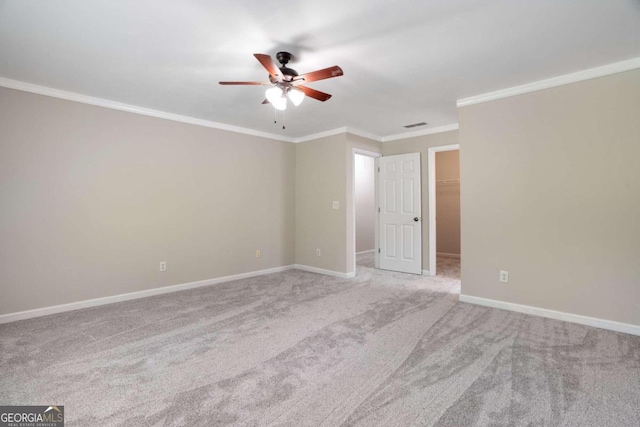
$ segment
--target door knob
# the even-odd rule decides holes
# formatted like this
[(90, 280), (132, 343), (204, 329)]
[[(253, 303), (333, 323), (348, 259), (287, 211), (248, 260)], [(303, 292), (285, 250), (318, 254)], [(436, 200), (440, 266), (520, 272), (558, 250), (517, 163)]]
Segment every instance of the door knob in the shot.
[(415, 222), (418, 222), (419, 220), (418, 216), (417, 218), (416, 216), (414, 219)]

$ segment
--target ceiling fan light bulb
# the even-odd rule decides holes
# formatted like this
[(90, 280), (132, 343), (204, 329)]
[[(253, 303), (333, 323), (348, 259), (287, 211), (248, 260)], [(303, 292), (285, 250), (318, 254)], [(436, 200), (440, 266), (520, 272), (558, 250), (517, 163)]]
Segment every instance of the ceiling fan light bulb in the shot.
[(265, 95), (268, 101), (274, 105), (275, 106), (277, 102), (280, 102), (277, 100), (283, 99), (283, 92), (281, 88), (277, 86), (274, 86), (266, 90)]
[(294, 105), (294, 106), (298, 106), (301, 104), (305, 97), (305, 93), (301, 90), (297, 88), (292, 88), (292, 89), (288, 91), (288, 96)]
[(276, 98), (273, 103), (270, 101), (276, 110), (286, 110), (287, 106), (287, 99), (284, 97), (279, 97), (281, 98)]

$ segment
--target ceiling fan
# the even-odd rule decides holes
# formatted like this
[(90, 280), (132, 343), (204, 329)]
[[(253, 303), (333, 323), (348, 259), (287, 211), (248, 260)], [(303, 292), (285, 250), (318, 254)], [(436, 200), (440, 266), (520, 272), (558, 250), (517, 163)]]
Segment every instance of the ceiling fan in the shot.
[(302, 84), (335, 77), (343, 76), (343, 72), (340, 67), (335, 66), (300, 75), (294, 70), (286, 66), (288, 62), (292, 59), (292, 54), (285, 52), (278, 52), (275, 57), (281, 65), (279, 68), (268, 54), (254, 54), (255, 57), (268, 72), (270, 83), (262, 82), (236, 82), (222, 81), (218, 83), (221, 85), (265, 85), (272, 86), (265, 91), (266, 98), (263, 102), (263, 104), (271, 103), (277, 110), (285, 110), (287, 105), (287, 97), (296, 107), (300, 104), (306, 96), (324, 102), (331, 98), (332, 95), (313, 89)]

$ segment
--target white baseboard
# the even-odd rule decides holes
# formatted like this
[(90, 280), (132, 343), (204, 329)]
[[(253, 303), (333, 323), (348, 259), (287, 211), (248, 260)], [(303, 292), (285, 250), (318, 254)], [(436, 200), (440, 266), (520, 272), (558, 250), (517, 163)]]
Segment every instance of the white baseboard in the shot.
[(356, 255), (367, 253), (375, 252), (375, 249), (370, 249), (372, 250), (367, 250), (359, 252), (356, 252)]
[(431, 275), (429, 270), (422, 270), (422, 275), (426, 276), (430, 276)]
[(579, 315), (540, 308), (478, 297), (460, 294), (459, 301), (463, 302), (522, 313), (558, 320), (590, 326), (640, 336), (640, 325), (636, 325)]
[(305, 271), (310, 272), (342, 278), (346, 279), (356, 277), (356, 272), (345, 273), (329, 270), (303, 265), (295, 264), (293, 268)]
[(437, 253), (437, 256), (460, 259), (461, 258), (460, 254), (444, 253)]
[(168, 286), (123, 294), (81, 301), (36, 309), (0, 315), (0, 324), (70, 311), (125, 301), (191, 289), (252, 277), (290, 270), (295, 266), (290, 265), (222, 277)]

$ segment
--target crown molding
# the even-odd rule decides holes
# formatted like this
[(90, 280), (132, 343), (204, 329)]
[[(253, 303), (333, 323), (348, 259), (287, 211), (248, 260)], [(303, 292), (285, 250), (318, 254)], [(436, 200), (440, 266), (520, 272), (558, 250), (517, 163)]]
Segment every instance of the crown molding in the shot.
[(344, 127), (334, 129), (313, 134), (312, 134), (297, 138), (295, 138), (290, 142), (296, 143), (300, 143), (327, 137), (345, 133), (346, 133), (348, 128)]
[(399, 134), (395, 135), (387, 136), (382, 138), (382, 142), (387, 142), (394, 141), (416, 137), (427, 135), (452, 131), (459, 129), (459, 124), (455, 123), (455, 124), (441, 126), (433, 128)]
[(457, 108), (514, 96), (582, 81), (632, 70), (640, 68), (640, 57), (628, 60), (610, 64), (577, 72), (563, 75), (522, 85), (483, 94), (457, 100)]
[(296, 143), (301, 143), (336, 135), (349, 133), (355, 135), (370, 139), (378, 142), (382, 142), (383, 138), (379, 136), (372, 134), (366, 132), (361, 130), (349, 127), (342, 127), (330, 130), (312, 134), (301, 137), (293, 138), (291, 142)]
[(346, 128), (346, 132), (354, 135), (373, 140), (378, 142), (382, 142), (384, 138), (364, 131), (355, 128), (347, 127)]
[(258, 131), (251, 129), (216, 122), (147, 108), (96, 97), (81, 94), (52, 88), (1, 77), (0, 78), (0, 87), (18, 90), (37, 94), (96, 106), (122, 111), (158, 118), (221, 130), (287, 142), (295, 142), (294, 138)]
[(350, 127), (342, 127), (297, 138), (284, 136), (226, 124), (162, 111), (119, 102), (106, 99), (48, 87), (11, 79), (0, 77), (0, 87), (22, 91), (85, 104), (163, 119), (199, 126), (286, 142), (293, 143), (299, 143), (340, 134), (348, 133), (380, 142), (384, 142), (449, 131), (459, 129), (457, 124), (445, 126), (413, 132), (383, 137)]
[(340, 134), (348, 133), (379, 142), (387, 142), (411, 138), (420, 136), (433, 134), (451, 131), (460, 129), (457, 123), (455, 124), (447, 125), (423, 130), (388, 136), (383, 137), (350, 127), (343, 127), (318, 133), (312, 134), (300, 138), (296, 138), (291, 142), (298, 143), (305, 142)]

